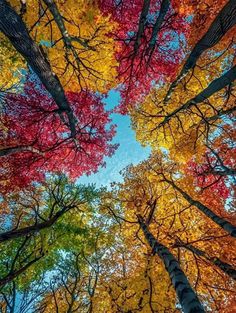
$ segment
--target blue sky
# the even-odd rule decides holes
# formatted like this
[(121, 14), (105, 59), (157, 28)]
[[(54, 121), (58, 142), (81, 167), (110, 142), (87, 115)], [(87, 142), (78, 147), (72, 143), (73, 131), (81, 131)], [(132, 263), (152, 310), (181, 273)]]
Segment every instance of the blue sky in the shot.
[[(106, 168), (100, 168), (98, 172), (89, 176), (82, 176), (77, 182), (83, 184), (88, 184), (95, 183), (97, 187), (104, 186), (108, 186), (114, 181), (118, 182), (122, 181), (122, 177), (120, 173), (121, 170), (130, 164), (136, 164), (145, 159), (149, 156), (150, 152), (150, 148), (146, 147), (142, 147), (135, 139), (135, 132), (131, 129), (130, 122), (130, 118), (127, 116), (123, 116), (119, 114), (112, 114), (112, 118), (113, 122), (117, 125), (117, 133), (113, 141), (115, 143), (119, 143), (120, 145), (113, 156), (114, 157), (109, 158), (105, 158), (106, 164)], [(115, 91), (110, 91), (108, 98), (104, 101), (107, 105), (107, 109), (111, 109), (118, 104), (120, 98), (119, 93)]]

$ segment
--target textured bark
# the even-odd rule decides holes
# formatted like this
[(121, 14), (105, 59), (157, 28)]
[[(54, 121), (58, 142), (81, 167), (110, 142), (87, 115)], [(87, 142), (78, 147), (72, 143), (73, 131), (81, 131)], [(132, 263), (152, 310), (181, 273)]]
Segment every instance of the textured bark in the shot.
[(0, 149), (0, 157), (2, 157), (16, 153), (22, 152), (27, 151), (25, 152), (30, 152), (41, 155), (42, 157), (44, 154), (44, 153), (37, 149), (31, 146), (17, 146), (15, 147), (10, 147), (2, 149)]
[(153, 253), (157, 254), (161, 259), (164, 263), (166, 269), (169, 275), (175, 290), (184, 313), (201, 313), (205, 312), (197, 296), (190, 285), (186, 276), (180, 267), (179, 263), (177, 260), (168, 249), (168, 248), (158, 242), (150, 232), (142, 217), (139, 214), (138, 219), (140, 226), (142, 229), (146, 239), (153, 250)]
[(227, 32), (229, 30), (236, 24), (236, 0), (230, 0), (223, 8), (212, 23), (210, 27), (203, 37), (199, 40), (193, 49), (191, 53), (187, 59), (180, 73), (176, 79), (171, 85), (164, 100), (164, 103), (168, 101), (172, 93), (178, 84), (191, 68), (195, 66), (197, 61), (203, 52), (217, 44), (221, 39)]
[(166, 115), (164, 119), (158, 126), (159, 127), (163, 126), (167, 123), (179, 113), (186, 110), (190, 109), (193, 106), (202, 102), (210, 97), (214, 94), (230, 84), (236, 79), (236, 66), (232, 68), (220, 77), (214, 80), (201, 92), (196, 96), (188, 101), (183, 105), (178, 108), (167, 115)]
[(196, 200), (195, 200), (191, 197), (184, 191), (179, 187), (172, 181), (165, 178), (165, 181), (169, 184), (183, 196), (189, 203), (190, 204), (196, 207), (204, 214), (219, 226), (227, 232), (231, 236), (236, 238), (236, 226), (233, 225), (229, 222), (223, 218), (217, 215), (206, 206), (204, 205), (200, 202)]
[(0, 243), (3, 242), (17, 238), (23, 237), (34, 233), (46, 228), (48, 228), (54, 224), (68, 209), (64, 209), (59, 211), (53, 216), (53, 217), (46, 221), (41, 223), (37, 223), (34, 225), (26, 227), (5, 232), (0, 234)]
[(174, 246), (175, 247), (182, 247), (192, 252), (196, 255), (200, 257), (202, 257), (206, 259), (211, 263), (217, 267), (225, 273), (235, 280), (236, 280), (236, 270), (229, 264), (220, 260), (219, 258), (215, 257), (211, 257), (207, 255), (207, 253), (197, 248), (190, 244), (187, 244), (181, 241), (182, 242), (176, 242)]
[(138, 49), (140, 45), (141, 39), (143, 35), (145, 27), (145, 24), (147, 17), (150, 5), (150, 0), (144, 0), (143, 3), (143, 5), (139, 21), (138, 30), (136, 37), (135, 43), (134, 46), (134, 53), (137, 54)]
[(156, 43), (157, 37), (157, 35), (160, 30), (160, 28), (168, 11), (170, 5), (170, 1), (168, 0), (163, 0), (161, 3), (160, 11), (153, 28), (151, 37), (150, 41), (149, 46), (150, 49), (154, 49)]
[(49, 63), (45, 58), (37, 44), (32, 40), (26, 27), (22, 19), (5, 0), (0, 0), (0, 30), (10, 41), (15, 48), (24, 58), (39, 78), (52, 97), (59, 108), (58, 112), (64, 121), (63, 114), (66, 114), (71, 134), (74, 137), (76, 133), (76, 128), (75, 126), (76, 120), (71, 109), (69, 104), (66, 98), (63, 88), (57, 76), (52, 71)]

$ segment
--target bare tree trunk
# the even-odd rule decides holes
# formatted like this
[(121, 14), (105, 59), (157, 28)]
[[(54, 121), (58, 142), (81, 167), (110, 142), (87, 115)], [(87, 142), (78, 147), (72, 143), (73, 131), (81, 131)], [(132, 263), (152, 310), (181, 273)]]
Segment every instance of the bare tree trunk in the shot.
[(73, 137), (76, 133), (76, 125), (75, 127), (76, 120), (74, 116), (64, 92), (63, 88), (56, 74), (52, 72), (50, 65), (43, 55), (40, 49), (36, 43), (32, 40), (26, 27), (21, 17), (17, 14), (6, 0), (0, 0), (0, 30), (10, 41), (15, 48), (24, 58), (33, 70), (38, 76), (41, 81), (52, 97), (59, 108), (58, 112), (63, 120), (63, 114), (65, 113), (67, 116), (70, 130)]
[(193, 106), (202, 102), (210, 97), (215, 93), (219, 91), (233, 82), (236, 78), (236, 66), (232, 68), (220, 77), (212, 81), (206, 88), (193, 98), (188, 101), (183, 105), (178, 108), (167, 115), (166, 115), (164, 119), (158, 126), (159, 127), (163, 126), (167, 123), (173, 118), (177, 116), (177, 114), (183, 111), (187, 110)]
[(203, 37), (199, 40), (193, 49), (191, 53), (187, 59), (180, 73), (176, 79), (171, 85), (164, 100), (166, 103), (170, 98), (172, 93), (178, 84), (191, 68), (195, 66), (197, 61), (203, 52), (217, 44), (226, 33), (229, 30), (236, 24), (236, 0), (230, 0), (223, 8), (212, 23), (210, 27)]
[(179, 187), (172, 181), (165, 178), (163, 179), (169, 184), (183, 196), (189, 203), (190, 204), (196, 207), (209, 218), (219, 226), (227, 232), (231, 236), (236, 238), (236, 227), (226, 220), (224, 218), (220, 217), (217, 215), (207, 207), (200, 202), (196, 200), (191, 197), (184, 191)]
[(236, 280), (236, 270), (229, 264), (220, 260), (219, 258), (215, 257), (211, 257), (207, 255), (207, 253), (197, 248), (190, 244), (182, 242), (183, 241), (177, 241), (174, 245), (173, 247), (182, 247), (192, 252), (196, 255), (200, 257), (202, 257), (206, 259), (211, 263), (216, 266), (226, 274), (228, 275), (235, 280)]
[(138, 215), (139, 224), (150, 246), (153, 250), (153, 252), (159, 256), (163, 262), (172, 282), (173, 287), (174, 287), (180, 303), (184, 313), (197, 313), (195, 312), (201, 313), (205, 312), (196, 294), (190, 285), (186, 276), (180, 267), (179, 263), (169, 250), (165, 246), (158, 242), (150, 232), (142, 217)]

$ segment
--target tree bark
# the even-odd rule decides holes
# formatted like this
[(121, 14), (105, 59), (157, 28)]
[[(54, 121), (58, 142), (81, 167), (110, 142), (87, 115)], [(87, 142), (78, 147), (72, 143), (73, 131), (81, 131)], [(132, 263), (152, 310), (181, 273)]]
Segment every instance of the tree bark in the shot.
[(151, 37), (149, 45), (149, 49), (154, 49), (156, 43), (157, 37), (157, 35), (163, 22), (166, 15), (168, 11), (170, 4), (170, 0), (163, 0), (161, 3), (160, 11), (153, 28)]
[(56, 3), (52, 0), (43, 0), (45, 4), (46, 4), (50, 11), (61, 33), (65, 46), (69, 48), (71, 47), (71, 40), (66, 29), (63, 19), (57, 7)]
[(145, 24), (147, 17), (150, 5), (150, 0), (144, 0), (143, 3), (142, 11), (141, 12), (139, 21), (138, 30), (136, 37), (136, 39), (134, 45), (134, 54), (136, 55), (138, 51), (138, 49), (140, 45), (141, 39), (144, 33), (145, 28)]
[(5, 232), (0, 234), (0, 243), (3, 242), (17, 238), (24, 237), (24, 236), (32, 234), (46, 228), (48, 228), (54, 224), (66, 211), (67, 213), (67, 209), (63, 209), (63, 210), (58, 211), (53, 217), (48, 220), (44, 222), (40, 223), (30, 226), (19, 229), (17, 229)]
[(189, 203), (190, 204), (196, 207), (204, 214), (219, 226), (227, 232), (231, 236), (236, 238), (236, 226), (232, 225), (232, 224), (223, 218), (217, 215), (206, 206), (204, 205), (200, 202), (196, 200), (195, 200), (191, 197), (184, 191), (179, 187), (172, 181), (165, 178), (163, 179), (169, 184), (183, 196)]
[(195, 105), (200, 103), (212, 96), (214, 94), (222, 89), (231, 83), (236, 79), (236, 66), (232, 68), (220, 77), (214, 80), (201, 92), (196, 96), (188, 101), (183, 105), (178, 108), (167, 115), (166, 115), (164, 119), (158, 126), (158, 127), (162, 127), (163, 126), (167, 123), (179, 113), (188, 109)]
[(17, 14), (6, 0), (0, 0), (0, 30), (10, 41), (14, 47), (23, 57), (39, 78), (47, 90), (51, 95), (55, 102), (59, 108), (59, 112), (62, 119), (63, 120), (62, 116), (64, 112), (67, 116), (70, 130), (73, 137), (74, 137), (76, 133), (76, 120), (68, 102), (65, 95), (63, 88), (56, 74), (52, 72), (50, 65), (43, 55), (40, 49), (36, 43), (32, 40), (26, 27), (21, 17)]
[(212, 23), (210, 27), (203, 37), (199, 40), (193, 49), (186, 61), (180, 73), (176, 79), (171, 85), (164, 100), (164, 103), (170, 99), (172, 93), (178, 84), (191, 68), (195, 66), (197, 61), (203, 52), (217, 44), (221, 39), (227, 32), (229, 30), (236, 24), (236, 0), (230, 0), (223, 8)]
[(202, 257), (206, 259), (211, 263), (217, 267), (221, 270), (226, 274), (235, 280), (236, 280), (236, 270), (229, 264), (220, 260), (219, 258), (215, 257), (211, 257), (207, 255), (207, 253), (197, 248), (190, 244), (185, 243), (181, 241), (182, 242), (176, 242), (174, 246), (175, 247), (182, 247), (192, 252), (196, 255), (200, 257)]
[(163, 262), (172, 282), (173, 287), (174, 287), (180, 303), (184, 313), (201, 313), (205, 312), (197, 296), (190, 285), (186, 276), (180, 267), (179, 263), (169, 250), (165, 246), (158, 242), (150, 232), (142, 217), (138, 215), (139, 224), (144, 234), (146, 239), (153, 250), (153, 252), (159, 256)]
[(44, 153), (37, 149), (31, 146), (18, 146), (14, 147), (10, 147), (2, 149), (0, 149), (0, 157), (3, 157), (12, 154), (20, 152), (28, 151), (33, 153), (38, 154), (42, 156), (44, 155)]

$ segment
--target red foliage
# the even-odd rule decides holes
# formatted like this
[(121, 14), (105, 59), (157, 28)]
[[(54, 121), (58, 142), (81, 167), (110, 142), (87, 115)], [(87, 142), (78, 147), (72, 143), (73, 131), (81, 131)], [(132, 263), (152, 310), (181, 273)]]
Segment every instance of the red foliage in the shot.
[[(236, 149), (228, 146), (228, 143), (221, 142), (220, 146), (218, 148), (214, 147), (214, 150), (208, 149), (202, 157), (201, 163), (197, 163), (194, 158), (189, 162), (186, 170), (186, 174), (194, 177), (195, 187), (199, 187), (201, 198), (205, 204), (213, 208), (220, 214), (226, 203), (234, 197), (234, 187), (233, 189), (234, 180), (233, 175), (230, 175), (230, 170), (235, 170), (235, 161)], [(220, 144), (217, 137), (216, 143)]]
[[(193, 175), (195, 179), (195, 186), (200, 188), (202, 190), (202, 194), (207, 196), (208, 193), (214, 194), (214, 198), (215, 197), (226, 200), (229, 196), (230, 195), (230, 191), (226, 184), (227, 181), (226, 178), (216, 174), (213, 174), (209, 173), (209, 166), (206, 162), (206, 158), (202, 164), (198, 164), (194, 161), (192, 160), (188, 163), (188, 167), (186, 171), (189, 174)], [(213, 157), (212, 160), (213, 162)]]
[(145, 24), (144, 32), (140, 39), (138, 50), (136, 40), (138, 29), (139, 19), (143, 5), (143, 0), (125, 1), (106, 0), (100, 2), (100, 7), (103, 13), (111, 16), (112, 20), (118, 24), (115, 35), (113, 35), (118, 42), (119, 46), (116, 56), (119, 63), (118, 74), (121, 84), (120, 88), (122, 99), (119, 109), (120, 113), (126, 113), (129, 105), (134, 105), (141, 101), (145, 95), (147, 95), (153, 85), (160, 83), (161, 80), (169, 80), (175, 76), (179, 65), (183, 57), (184, 39), (188, 30), (189, 24), (184, 16), (176, 13), (171, 6), (158, 33), (154, 47), (149, 46), (152, 33), (155, 22), (159, 14), (160, 6), (161, 1), (151, 1), (147, 18)]
[[(104, 165), (103, 160), (104, 156), (111, 156), (116, 148), (116, 146), (109, 143), (112, 139), (115, 133), (115, 125), (111, 126), (107, 125), (112, 121), (109, 117), (110, 112), (105, 111), (101, 97), (91, 93), (83, 91), (79, 93), (68, 92), (67, 97), (77, 119), (77, 131), (76, 138), (71, 138), (69, 130), (60, 118), (57, 112), (57, 107), (43, 90), (41, 85), (39, 89), (32, 83), (27, 83), (23, 94), (11, 94), (5, 97), (5, 109), (1, 116), (1, 121), (4, 127), (0, 137), (0, 142), (1, 148), (0, 153), (3, 154), (4, 149), (9, 148), (11, 153), (0, 157), (0, 184), (3, 190), (4, 185), (6, 190), (17, 187), (24, 187), (30, 184), (33, 180), (41, 181), (47, 172), (66, 172), (73, 180), (83, 174), (89, 174), (96, 171), (100, 165)], [(10, 148), (16, 148), (15, 152)]]

